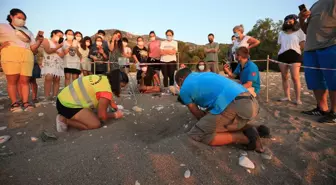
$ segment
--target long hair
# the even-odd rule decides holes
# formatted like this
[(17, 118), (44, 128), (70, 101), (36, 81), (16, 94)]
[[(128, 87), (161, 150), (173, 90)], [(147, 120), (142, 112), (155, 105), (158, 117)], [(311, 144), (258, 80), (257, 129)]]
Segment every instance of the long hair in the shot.
[(205, 67), (204, 70), (205, 71), (209, 70), (208, 69), (206, 63), (203, 61), (201, 61), (197, 63), (196, 67), (196, 71), (199, 72), (200, 72), (199, 67), (200, 63), (203, 63)]
[(107, 77), (111, 86), (111, 89), (114, 95), (118, 97), (120, 97), (121, 89), (120, 83), (125, 83), (126, 85), (129, 81), (129, 79), (127, 75), (127, 74), (121, 71), (119, 70), (121, 69), (115, 69), (108, 73), (107, 72)]
[(284, 22), (282, 26), (282, 31), (286, 31), (285, 32), (289, 30), (285, 28), (286, 22), (288, 19), (292, 19), (294, 20), (293, 29), (290, 29), (295, 32), (296, 31), (297, 31), (301, 28), (300, 25), (299, 20), (298, 22), (298, 17), (296, 15), (292, 14), (293, 15), (289, 15), (284, 18)]
[(115, 42), (110, 44), (114, 44), (114, 50), (118, 49), (120, 51), (118, 52), (124, 53), (124, 48), (122, 43), (122, 39), (121, 39), (122, 37), (122, 35), (121, 31), (117, 30), (113, 33), (113, 35), (111, 36), (118, 34), (120, 34), (121, 36), (121, 37), (118, 41), (113, 41)]
[[(87, 49), (87, 47), (89, 50), (92, 45), (92, 41), (90, 37), (86, 36), (87, 37), (84, 37), (81, 41), (80, 45), (83, 50), (86, 50)], [(90, 41), (90, 46), (88, 47), (86, 46), (86, 41)]]

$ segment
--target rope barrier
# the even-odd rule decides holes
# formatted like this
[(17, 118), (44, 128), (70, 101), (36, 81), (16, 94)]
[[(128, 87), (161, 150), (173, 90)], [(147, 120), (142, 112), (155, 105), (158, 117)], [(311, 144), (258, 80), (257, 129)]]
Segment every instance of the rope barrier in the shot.
[[(336, 69), (328, 68), (321, 68), (306, 66), (300, 66), (300, 68), (312, 69), (319, 70), (325, 70), (336, 71)], [(290, 64), (282, 62), (276, 60), (270, 59), (270, 61), (274, 63), (281, 64), (289, 66), (292, 66), (292, 64)]]

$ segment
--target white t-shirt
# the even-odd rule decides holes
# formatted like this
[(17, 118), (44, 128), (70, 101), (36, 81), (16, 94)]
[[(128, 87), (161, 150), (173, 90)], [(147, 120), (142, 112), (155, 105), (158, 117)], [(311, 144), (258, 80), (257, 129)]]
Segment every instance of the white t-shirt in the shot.
[[(178, 51), (178, 45), (177, 41), (171, 40), (173, 41), (169, 41), (165, 40), (166, 41), (162, 41), (160, 45), (160, 49), (162, 50), (169, 49), (176, 49), (174, 50)], [(161, 57), (161, 61), (164, 62), (169, 62), (176, 61), (177, 59), (176, 55), (175, 54), (173, 55), (162, 55)]]
[(306, 36), (302, 30), (301, 29), (297, 31), (290, 34), (288, 34), (284, 32), (280, 32), (279, 35), (278, 40), (278, 44), (282, 46), (281, 47), (279, 53), (278, 53), (279, 55), (291, 49), (295, 51), (299, 54), (301, 55), (302, 54), (301, 49), (299, 43), (306, 40)]
[(29, 49), (30, 49), (30, 46), (36, 43), (35, 38), (31, 31), (22, 27), (14, 27), (18, 30), (21, 30), (25, 32), (30, 38), (30, 43), (22, 42), (24, 41), (20, 40), (16, 34), (16, 32), (10, 24), (2, 23), (0, 25), (0, 44), (2, 44), (7, 41), (9, 41), (11, 46), (15, 46), (24, 48)]
[(69, 52), (65, 55), (63, 59), (65, 63), (66, 68), (75, 69), (81, 70), (80, 69), (80, 59), (78, 55), (77, 56), (76, 48), (79, 46), (77, 41), (74, 40), (71, 46), (70, 45), (67, 41), (64, 41), (63, 50), (67, 49), (67, 48), (71, 47)]
[(249, 46), (248, 40), (252, 37), (245, 35), (243, 39), (240, 41), (238, 41), (238, 39), (235, 40), (233, 44), (232, 51), (233, 54), (235, 54), (236, 50), (237, 49), (241, 47), (245, 47), (248, 48)]
[(124, 48), (124, 53), (126, 54), (127, 53), (131, 53), (132, 52), (131, 48), (127, 47)]

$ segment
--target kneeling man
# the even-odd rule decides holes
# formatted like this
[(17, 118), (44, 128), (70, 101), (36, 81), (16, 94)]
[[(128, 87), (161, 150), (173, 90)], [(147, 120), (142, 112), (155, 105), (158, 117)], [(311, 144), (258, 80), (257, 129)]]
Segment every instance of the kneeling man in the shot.
[[(235, 143), (242, 144), (246, 144), (250, 150), (255, 150), (258, 152), (263, 152), (263, 150), (258, 132), (254, 127), (246, 125), (250, 120), (256, 117), (259, 111), (259, 105), (257, 101), (245, 87), (225, 77), (210, 72), (200, 73), (193, 73), (188, 67), (177, 71), (175, 78), (177, 84), (181, 87), (180, 92), (180, 101), (187, 106), (192, 114), (199, 120), (189, 132), (188, 135), (194, 140), (215, 146), (230, 144)], [(200, 110), (199, 107), (203, 107), (207, 110), (205, 111)]]

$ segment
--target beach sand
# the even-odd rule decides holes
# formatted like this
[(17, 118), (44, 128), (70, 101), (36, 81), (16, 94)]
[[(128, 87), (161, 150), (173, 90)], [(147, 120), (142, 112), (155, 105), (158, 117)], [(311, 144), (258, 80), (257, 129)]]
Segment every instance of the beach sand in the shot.
[[(0, 126), (7, 126), (7, 129), (0, 131), (0, 135), (11, 135), (11, 139), (0, 146), (0, 184), (7, 185), (34, 185), (38, 184), (49, 185), (67, 184), (82, 185), (101, 184), (118, 185), (133, 185), (137, 181), (142, 185), (208, 185), (212, 184), (287, 185), (305, 184), (314, 185), (327, 185), (336, 184), (336, 124), (321, 124), (316, 122), (317, 118), (303, 115), (299, 111), (313, 108), (316, 104), (311, 92), (306, 89), (305, 82), (302, 74), (303, 91), (302, 95), (303, 105), (297, 106), (291, 103), (285, 103), (275, 101), (283, 96), (280, 73), (270, 73), (270, 102), (266, 102), (265, 72), (260, 75), (263, 83), (260, 95), (258, 99), (261, 107), (260, 114), (253, 124), (263, 124), (271, 128), (272, 138), (262, 139), (263, 144), (272, 154), (272, 159), (266, 160), (259, 153), (248, 151), (248, 156), (257, 168), (249, 171), (238, 165), (238, 160), (243, 148), (239, 145), (232, 145), (217, 147), (211, 147), (193, 141), (184, 134), (197, 122), (192, 116), (187, 109), (176, 101), (176, 96), (168, 96), (154, 97), (150, 95), (137, 95), (138, 106), (145, 110), (140, 113), (133, 113), (134, 99), (126, 94), (117, 102), (132, 113), (123, 118), (106, 122), (104, 127), (96, 130), (86, 131), (80, 131), (72, 129), (65, 133), (57, 133), (55, 127), (56, 108), (54, 103), (44, 104), (30, 112), (14, 113), (8, 113), (9, 101), (6, 96), (0, 96), (0, 105), (4, 105), (4, 109), (0, 110)], [(39, 136), (45, 130), (58, 136), (58, 141), (43, 142)], [(6, 94), (6, 82), (2, 73), (0, 79), (0, 94)], [(190, 178), (185, 178), (184, 173), (188, 168), (191, 172)], [(164, 106), (160, 112), (156, 109), (159, 105)], [(35, 142), (31, 141), (31, 137), (40, 138)], [(44, 84), (40, 78), (39, 85)], [(44, 88), (40, 86), (40, 94)]]

